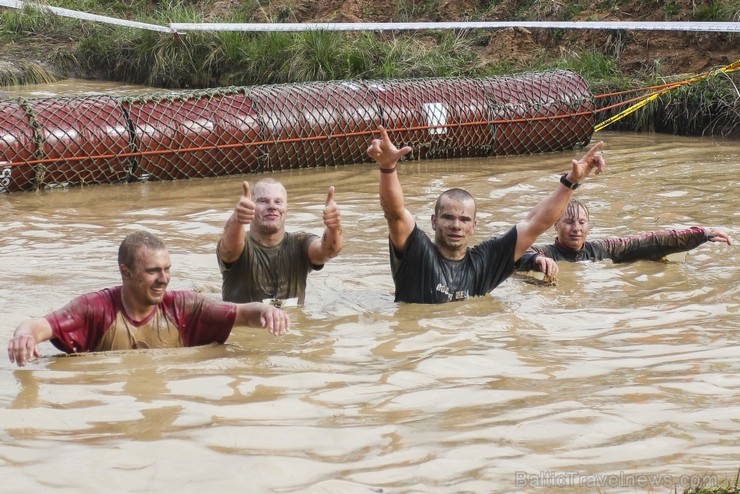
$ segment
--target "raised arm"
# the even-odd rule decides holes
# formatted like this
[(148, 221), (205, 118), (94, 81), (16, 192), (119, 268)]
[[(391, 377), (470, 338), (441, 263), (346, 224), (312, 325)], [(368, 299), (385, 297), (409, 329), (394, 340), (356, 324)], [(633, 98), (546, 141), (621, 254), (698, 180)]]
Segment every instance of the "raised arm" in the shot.
[(15, 363), (20, 367), (40, 356), (38, 345), (41, 342), (50, 340), (53, 336), (52, 329), (48, 321), (44, 318), (36, 318), (25, 321), (18, 326), (8, 344), (8, 354), (10, 361)]
[(573, 195), (575, 188), (590, 174), (591, 170), (596, 169), (596, 174), (601, 173), (605, 167), (605, 162), (600, 151), (604, 142), (598, 142), (579, 160), (572, 160), (572, 170), (561, 178), (561, 182), (551, 194), (532, 209), (525, 220), (517, 224), (517, 243), (515, 253), (515, 261), (519, 259), (530, 246), (536, 241), (537, 237), (549, 229), (559, 219)]
[(341, 251), (343, 244), (340, 209), (334, 200), (334, 187), (330, 186), (328, 192), (323, 213), (323, 220), (325, 227), (324, 233), (320, 239), (317, 239), (309, 245), (308, 255), (312, 264), (317, 265), (322, 265), (332, 258), (337, 256)]
[(380, 201), (389, 229), (389, 237), (396, 250), (403, 251), (407, 241), (415, 225), (414, 216), (405, 208), (403, 191), (396, 170), (399, 159), (411, 152), (413, 148), (406, 146), (399, 150), (391, 141), (383, 126), (379, 126), (381, 139), (373, 139), (367, 151), (368, 155), (376, 160), (380, 169), (379, 195)]
[(218, 244), (218, 252), (222, 262), (229, 263), (236, 261), (243, 251), (246, 239), (246, 233), (244, 225), (250, 224), (254, 217), (255, 210), (255, 206), (252, 200), (248, 181), (243, 181), (243, 193), (238, 202), (233, 213), (227, 220), (224, 226), (224, 230)]
[(237, 313), (234, 326), (244, 326), (260, 328), (265, 328), (270, 333), (274, 335), (281, 335), (288, 332), (290, 328), (290, 319), (287, 313), (280, 309), (260, 302), (250, 302), (252, 303), (237, 304)]

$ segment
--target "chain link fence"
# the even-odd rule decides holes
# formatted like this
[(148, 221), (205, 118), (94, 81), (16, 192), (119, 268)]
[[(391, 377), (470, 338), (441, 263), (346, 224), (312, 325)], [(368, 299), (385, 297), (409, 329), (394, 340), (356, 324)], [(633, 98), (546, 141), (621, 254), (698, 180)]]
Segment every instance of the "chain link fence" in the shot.
[(0, 100), (0, 193), (97, 184), (183, 179), (264, 172), (283, 169), (349, 165), (370, 161), (365, 152), (378, 125), (385, 125), (397, 147), (412, 145), (416, 159), (440, 159), (538, 153), (570, 149), (587, 145), (595, 128), (595, 100), (584, 80), (573, 71), (555, 71), (476, 79), (462, 78), (323, 82), (223, 88), (132, 97), (98, 96)]

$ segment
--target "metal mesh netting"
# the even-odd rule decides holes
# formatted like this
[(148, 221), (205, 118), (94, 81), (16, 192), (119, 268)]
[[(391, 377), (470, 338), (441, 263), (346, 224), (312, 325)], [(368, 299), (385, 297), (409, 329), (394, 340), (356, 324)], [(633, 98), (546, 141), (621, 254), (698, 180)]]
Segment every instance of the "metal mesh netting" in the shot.
[(370, 141), (373, 129), (381, 122), (375, 97), (366, 84), (347, 82), (329, 82), (295, 85), (279, 85), (255, 87), (248, 92), (260, 109), (263, 140), (268, 142), (265, 169), (297, 168), (358, 163), (368, 160), (365, 153)]
[(531, 74), (527, 77), (485, 79), (480, 82), (493, 104), (489, 106), (494, 146), (492, 155), (524, 154), (538, 152), (546, 152), (581, 147), (587, 144), (593, 132), (595, 124), (595, 104), (583, 80), (575, 79), (572, 72), (559, 71), (541, 74)]
[(281, 169), (344, 165), (369, 161), (365, 151), (378, 125), (385, 125), (397, 146), (412, 145), (417, 157), (428, 159), (534, 153), (569, 149), (587, 144), (595, 128), (594, 99), (582, 77), (567, 70), (504, 77), (328, 82), (226, 88), (130, 97), (96, 96), (0, 100), (0, 193), (53, 187), (155, 180), (167, 180), (253, 173)]
[(135, 99), (124, 99), (121, 104), (130, 121), (135, 164), (132, 168), (129, 180), (168, 180), (248, 173), (260, 170), (262, 157), (266, 153), (259, 144), (261, 140), (261, 127), (258, 113), (252, 100), (241, 91), (228, 92), (198, 92), (176, 97), (160, 96), (155, 98)]

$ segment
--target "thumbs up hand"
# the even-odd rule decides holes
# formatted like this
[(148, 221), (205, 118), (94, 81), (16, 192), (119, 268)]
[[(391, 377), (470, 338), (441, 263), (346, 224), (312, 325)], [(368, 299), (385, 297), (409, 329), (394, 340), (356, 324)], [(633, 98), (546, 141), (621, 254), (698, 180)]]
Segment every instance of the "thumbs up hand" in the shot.
[(328, 190), (327, 196), (323, 213), (323, 221), (325, 226), (330, 229), (335, 230), (341, 229), (341, 213), (339, 208), (334, 200), (334, 187), (330, 186)]
[(250, 223), (254, 219), (255, 209), (255, 205), (252, 199), (248, 181), (243, 181), (243, 193), (235, 209), (235, 215), (238, 222), (245, 225)]

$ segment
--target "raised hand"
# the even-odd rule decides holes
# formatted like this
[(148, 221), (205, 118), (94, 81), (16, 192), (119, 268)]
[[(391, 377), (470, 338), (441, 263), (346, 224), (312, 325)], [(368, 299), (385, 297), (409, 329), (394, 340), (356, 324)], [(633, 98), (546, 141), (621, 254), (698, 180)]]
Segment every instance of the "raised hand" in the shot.
[(394, 168), (399, 159), (408, 154), (412, 151), (412, 147), (406, 146), (399, 150), (391, 141), (384, 126), (377, 126), (381, 136), (381, 139), (373, 139), (367, 151), (368, 155), (376, 160), (380, 168), (390, 169)]
[(596, 174), (599, 174), (604, 171), (606, 164), (601, 152), (604, 143), (603, 141), (599, 141), (582, 157), (578, 160), (572, 160), (572, 171), (569, 173), (568, 180), (574, 183), (578, 183), (585, 179), (590, 174), (593, 169), (596, 169)]
[(243, 181), (243, 193), (235, 209), (235, 216), (239, 224), (250, 224), (254, 217), (255, 211), (255, 205), (252, 198), (248, 181)]
[(327, 196), (323, 213), (323, 220), (324, 224), (327, 228), (335, 230), (337, 229), (341, 229), (341, 212), (338, 206), (334, 200), (334, 187), (330, 186), (328, 190)]

